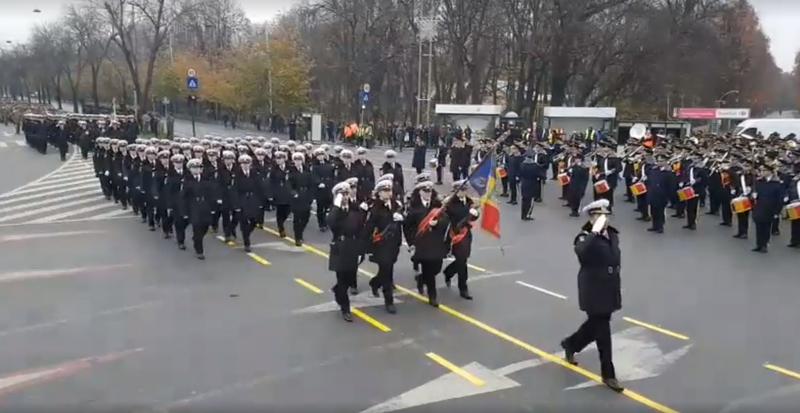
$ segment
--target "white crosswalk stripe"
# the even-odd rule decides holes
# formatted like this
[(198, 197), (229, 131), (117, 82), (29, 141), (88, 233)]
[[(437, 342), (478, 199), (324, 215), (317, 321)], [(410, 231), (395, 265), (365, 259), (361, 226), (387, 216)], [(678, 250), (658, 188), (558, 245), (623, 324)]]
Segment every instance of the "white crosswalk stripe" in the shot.
[(39, 187), (45, 185), (67, 184), (73, 182), (89, 179), (96, 179), (93, 173), (86, 172), (77, 176), (67, 177), (56, 179), (50, 179), (31, 185), (31, 187)]
[(103, 199), (103, 203), (89, 206), (49, 216), (31, 221), (31, 223), (36, 223), (36, 224), (56, 222), (56, 221), (72, 217), (99, 210), (115, 209), (114, 213), (120, 211), (130, 214), (130, 210), (121, 210), (120, 206)]
[(22, 147), (27, 146), (26, 142), (23, 140), (15, 140), (15, 142), (17, 145)]
[(56, 190), (46, 192), (42, 192), (36, 193), (32, 195), (27, 195), (23, 196), (13, 197), (0, 201), (0, 206), (6, 205), (29, 200), (34, 199), (67, 193), (74, 191), (99, 188), (99, 184), (96, 182), (91, 183), (79, 186), (72, 186)]
[(63, 202), (63, 201), (92, 196), (96, 197), (102, 193), (98, 188), (90, 191), (79, 192), (59, 197), (45, 199), (45, 200), (22, 204), (2, 209), (0, 209), (0, 215), (19, 210), (23, 210), (44, 205)]
[(5, 148), (9, 147), (7, 146), (9, 145), (5, 142), (0, 142), (0, 149)]
[(49, 185), (34, 187), (27, 187), (13, 193), (0, 195), (0, 198), (6, 198), (22, 194), (30, 193), (53, 189), (62, 188), (69, 186), (76, 186), (91, 183), (100, 184), (96, 178), (87, 178), (79, 181), (71, 182), (67, 184), (61, 184)]

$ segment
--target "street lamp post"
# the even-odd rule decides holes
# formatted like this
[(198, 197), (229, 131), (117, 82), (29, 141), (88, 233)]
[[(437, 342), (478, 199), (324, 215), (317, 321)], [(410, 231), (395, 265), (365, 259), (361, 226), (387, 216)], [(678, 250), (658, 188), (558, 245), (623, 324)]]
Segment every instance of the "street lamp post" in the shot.
[[(728, 91), (724, 93), (716, 100), (717, 106), (717, 108), (722, 108), (722, 105), (726, 103), (725, 98), (730, 95), (737, 94), (741, 93), (740, 92), (739, 90), (734, 89)], [(718, 131), (722, 128), (723, 124), (723, 120), (721, 119), (720, 118), (718, 125)]]

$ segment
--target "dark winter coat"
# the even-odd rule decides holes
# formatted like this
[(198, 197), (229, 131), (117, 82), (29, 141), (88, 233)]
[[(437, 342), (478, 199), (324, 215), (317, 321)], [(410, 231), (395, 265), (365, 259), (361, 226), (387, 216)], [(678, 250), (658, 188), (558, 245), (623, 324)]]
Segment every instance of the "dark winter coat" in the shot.
[(360, 259), (360, 256), (364, 254), (364, 241), (361, 236), (366, 220), (366, 213), (360, 209), (356, 203), (349, 203), (347, 210), (334, 206), (329, 213), (327, 219), (327, 223), (333, 236), (330, 246), (329, 263), (329, 270), (338, 272), (349, 271), (357, 271)]
[(609, 226), (607, 230), (608, 237), (591, 233), (591, 224), (586, 224), (580, 234), (575, 238), (574, 249), (581, 267), (578, 274), (579, 308), (589, 314), (610, 314), (621, 309), (621, 280), (620, 276), (621, 262), (621, 252), (619, 248), (618, 230)]

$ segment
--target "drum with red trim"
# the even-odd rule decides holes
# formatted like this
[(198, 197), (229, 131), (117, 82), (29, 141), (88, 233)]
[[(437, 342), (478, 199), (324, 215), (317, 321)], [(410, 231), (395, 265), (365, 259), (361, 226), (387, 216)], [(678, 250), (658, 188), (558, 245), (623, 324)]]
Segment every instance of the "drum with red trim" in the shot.
[(731, 201), (731, 206), (732, 210), (736, 213), (743, 213), (752, 210), (753, 205), (751, 199), (747, 197), (742, 196), (736, 198)]
[(630, 186), (631, 193), (635, 196), (639, 196), (647, 193), (647, 189), (646, 185), (642, 182), (638, 182), (633, 184)]
[(688, 186), (683, 188), (682, 188), (677, 191), (678, 197), (681, 202), (684, 202), (694, 198), (698, 196), (692, 186)]
[(565, 186), (570, 184), (571, 180), (570, 176), (566, 173), (562, 173), (558, 175), (558, 179), (560, 183), (561, 186)]
[(602, 194), (607, 192), (610, 191), (610, 186), (605, 179), (598, 181), (594, 183), (594, 189), (597, 194)]

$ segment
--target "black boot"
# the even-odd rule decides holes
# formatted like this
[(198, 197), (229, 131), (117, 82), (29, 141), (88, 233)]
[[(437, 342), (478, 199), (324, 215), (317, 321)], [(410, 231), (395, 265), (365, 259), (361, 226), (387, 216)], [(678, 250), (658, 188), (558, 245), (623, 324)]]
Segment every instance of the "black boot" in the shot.
[(578, 363), (575, 358), (575, 352), (573, 351), (567, 346), (566, 339), (562, 340), (560, 344), (565, 353), (565, 355), (564, 359), (569, 363), (573, 365), (578, 365)]

